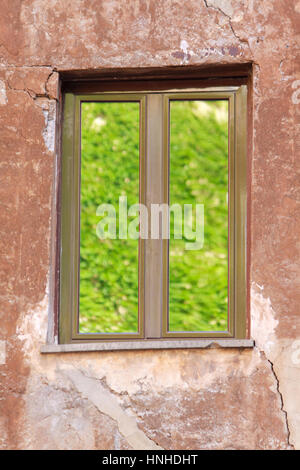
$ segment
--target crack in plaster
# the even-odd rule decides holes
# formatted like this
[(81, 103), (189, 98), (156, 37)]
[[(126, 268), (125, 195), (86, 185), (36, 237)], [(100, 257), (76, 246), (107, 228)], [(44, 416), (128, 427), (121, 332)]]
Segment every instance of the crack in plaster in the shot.
[(57, 102), (59, 102), (58, 98), (56, 97), (52, 97), (49, 92), (48, 87), (51, 77), (56, 73), (57, 73), (55, 69), (52, 69), (52, 70), (49, 75), (47, 79), (46, 78), (45, 87), (45, 95), (49, 100), (53, 99)]
[[(2, 68), (6, 69), (7, 67), (12, 68), (20, 69), (31, 68), (37, 68), (35, 69), (43, 68), (47, 68), (52, 70), (53, 71), (57, 71), (57, 68), (52, 65), (54, 64), (28, 64), (24, 63), (24, 65), (17, 65), (13, 63), (6, 63), (8, 64), (1, 63), (0, 66), (0, 68)], [(1, 48), (1, 43), (0, 46)]]
[[(44, 93), (37, 93), (33, 90), (29, 88), (15, 88), (10, 85), (9, 78), (7, 81), (7, 85), (10, 90), (16, 92), (23, 92), (27, 94), (40, 108), (41, 106), (45, 121), (45, 127), (42, 134), (44, 141), (46, 147), (49, 152), (53, 153), (55, 149), (56, 108), (57, 98), (51, 97), (47, 89), (47, 86), (51, 77), (55, 72), (53, 68), (47, 78), (45, 82), (44, 89)], [(5, 88), (5, 82), (0, 79), (0, 104), (4, 104), (7, 102), (6, 93), (5, 96), (6, 102), (1, 103), (1, 84), (3, 84)], [(39, 105), (39, 100), (44, 100), (42, 99), (47, 99), (48, 106)]]
[(28, 88), (15, 88), (10, 85), (9, 78), (7, 81), (7, 85), (9, 89), (10, 90), (15, 92), (19, 92), (26, 93), (31, 99), (36, 100), (36, 96), (37, 96), (34, 91)]
[[(273, 375), (276, 382), (276, 388), (281, 404), (281, 412), (283, 413), (287, 431), (287, 441), (289, 448), (294, 450), (295, 448), (290, 439), (291, 435), (289, 423), (288, 414), (285, 408), (283, 395), (280, 390), (280, 383), (279, 378), (275, 371), (274, 364), (269, 358), (272, 352), (272, 348), (274, 344), (275, 331), (279, 323), (277, 319), (275, 319), (275, 313), (271, 304), (270, 298), (265, 298), (262, 293), (265, 287), (254, 283), (251, 294), (252, 300), (251, 316), (252, 318), (252, 332), (256, 347), (262, 358), (266, 360), (270, 366)], [(261, 292), (256, 292), (255, 287)]]
[[(135, 411), (130, 402), (131, 398), (128, 392), (129, 391), (123, 391), (119, 392), (114, 389), (108, 384), (106, 376), (105, 376), (101, 379), (94, 378), (94, 379), (99, 381), (102, 387), (107, 390), (110, 394), (118, 398), (124, 398), (128, 399), (128, 404), (125, 408), (130, 409), (131, 414), (135, 416), (136, 420), (142, 419), (141, 418), (141, 416)], [(143, 389), (144, 385), (144, 380), (145, 382), (147, 378), (146, 374), (144, 377), (137, 380), (137, 381), (142, 389)], [(152, 441), (157, 445), (159, 449), (163, 449), (159, 445), (157, 441), (152, 437), (151, 440)]]
[(285, 421), (287, 429), (287, 442), (289, 446), (292, 450), (295, 450), (294, 446), (290, 441), (290, 434), (291, 436), (289, 424), (288, 415), (287, 411), (285, 410), (283, 396), (280, 390), (280, 384), (279, 379), (275, 371), (273, 362), (265, 355), (264, 351), (260, 351), (261, 355), (265, 358), (270, 365), (271, 370), (276, 381), (276, 386), (277, 392), (279, 396), (281, 405), (281, 410), (283, 413), (285, 417)]
[[(35, 101), (39, 98), (46, 98), (50, 100), (54, 100), (57, 101), (57, 99), (50, 96), (47, 90), (47, 85), (51, 77), (55, 72), (55, 71), (56, 70), (52, 69), (45, 82), (44, 87), (44, 93), (37, 93), (33, 90), (30, 88), (16, 88), (10, 85), (9, 79), (7, 79), (7, 84), (8, 88), (12, 91), (19, 92), (24, 92), (28, 94), (30, 98), (31, 98)], [(36, 67), (39, 68), (41, 67)]]
[(238, 41), (247, 45), (251, 53), (252, 53), (252, 51), (248, 40), (240, 37), (236, 32), (232, 24), (232, 17), (218, 6), (213, 5), (208, 2), (208, 0), (203, 0), (206, 8), (209, 10), (210, 9), (212, 9), (217, 12), (223, 15), (224, 17), (228, 19), (228, 23), (231, 30), (234, 36)]
[[(163, 448), (159, 446), (154, 442), (139, 429), (135, 420), (132, 416), (129, 415), (122, 409), (117, 400), (96, 378), (85, 375), (82, 371), (76, 370), (64, 370), (66, 369), (60, 371), (62, 375), (66, 376), (73, 384), (80, 393), (83, 396), (92, 402), (100, 412), (110, 417), (116, 422), (120, 433), (135, 450), (163, 450)], [(95, 382), (98, 382), (98, 387), (95, 387)]]
[(290, 449), (295, 450), (295, 449), (294, 445), (290, 442), (290, 434), (291, 436), (289, 424), (288, 415), (287, 411), (285, 409), (283, 396), (280, 390), (280, 382), (274, 368), (274, 363), (269, 359), (264, 351), (258, 348), (255, 348), (270, 366), (271, 371), (274, 378), (276, 382), (276, 388), (280, 401), (281, 406), (280, 409), (284, 416), (284, 420), (286, 425), (287, 431), (287, 443)]

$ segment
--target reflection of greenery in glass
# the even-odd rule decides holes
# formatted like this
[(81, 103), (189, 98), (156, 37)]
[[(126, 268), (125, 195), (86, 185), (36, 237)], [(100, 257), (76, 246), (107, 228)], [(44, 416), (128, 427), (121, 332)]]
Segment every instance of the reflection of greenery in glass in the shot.
[(184, 245), (188, 240), (176, 240), (172, 239), (173, 223), (171, 223), (170, 244), (169, 331), (203, 331), (227, 329), (227, 249), (228, 211), (227, 207), (228, 163), (228, 134), (227, 101), (172, 101), (171, 105), (170, 144), (170, 204), (204, 204), (204, 247), (198, 251), (186, 251)]
[(81, 232), (80, 257), (80, 332), (115, 333), (137, 331), (138, 325), (138, 240), (99, 240), (96, 234), (96, 227), (102, 218), (96, 215), (97, 207), (104, 203), (110, 203), (115, 207), (118, 221), (118, 212), (119, 196), (126, 195), (128, 199), (128, 206), (139, 202), (139, 103), (82, 103), (82, 144), (81, 167)]

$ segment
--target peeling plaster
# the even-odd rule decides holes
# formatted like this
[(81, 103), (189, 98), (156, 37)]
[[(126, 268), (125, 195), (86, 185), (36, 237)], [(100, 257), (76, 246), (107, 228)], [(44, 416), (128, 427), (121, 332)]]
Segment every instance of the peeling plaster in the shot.
[(44, 107), (43, 112), (45, 120), (45, 128), (43, 132), (43, 136), (45, 144), (49, 152), (53, 153), (55, 148), (55, 129), (56, 123), (55, 119), (56, 113), (56, 103), (54, 100), (50, 100), (49, 103), (49, 107), (50, 108), (46, 109)]
[(0, 365), (2, 365), (6, 363), (6, 342), (5, 340), (1, 340), (0, 343)]
[(208, 7), (214, 7), (214, 8), (219, 10), (220, 11), (225, 15), (229, 17), (231, 17), (233, 14), (233, 9), (232, 4), (230, 0), (207, 0), (206, 3)]
[[(258, 348), (264, 350), (268, 354), (274, 345), (275, 338), (274, 338), (276, 329), (279, 323), (275, 316), (271, 303), (270, 298), (265, 298), (263, 294), (263, 287), (254, 284), (251, 291), (251, 334)], [(257, 287), (261, 291), (257, 292)]]
[(43, 343), (46, 339), (48, 322), (49, 304), (49, 273), (48, 273), (45, 293), (42, 299), (38, 304), (24, 312), (23, 313), (18, 322), (16, 328), (16, 333), (17, 337), (22, 343), (22, 347), (26, 360), (33, 370), (42, 372), (42, 368), (40, 368), (40, 356), (38, 348), (38, 345)]
[[(251, 45), (250, 47), (250, 42), (249, 37), (243, 38), (237, 33), (232, 24), (233, 20), (233, 8), (230, 0), (204, 0), (204, 3), (207, 9), (212, 9), (218, 12), (228, 19), (229, 26), (231, 31), (236, 39), (241, 43), (245, 43), (249, 48), (252, 55)], [(230, 47), (229, 50), (230, 55), (236, 56), (239, 52), (236, 47)], [(241, 15), (234, 19), (238, 22), (242, 21), (243, 15)], [(239, 13), (241, 14), (241, 10)]]
[(7, 104), (7, 100), (6, 89), (5, 82), (2, 80), (0, 80), (0, 105), (4, 105)]
[(293, 350), (291, 358), (292, 362), (295, 366), (299, 366), (300, 368), (300, 338), (299, 340), (295, 340), (292, 344), (292, 350)]
[[(235, 352), (215, 350), (199, 351), (195, 357), (193, 352), (159, 351), (154, 354), (150, 351), (144, 352), (129, 352), (125, 354), (78, 354), (46, 356), (39, 355), (39, 346), (44, 340), (46, 333), (49, 297), (48, 288), (42, 301), (23, 316), (18, 326), (18, 337), (23, 343), (23, 349), (32, 371), (26, 395), (27, 409), (26, 428), (34, 425), (36, 414), (31, 413), (31, 402), (36, 383), (47, 381), (50, 392), (53, 387), (63, 393), (66, 398), (70, 393), (70, 383), (81, 396), (93, 404), (100, 412), (114, 420), (121, 434), (130, 447), (137, 449), (154, 449), (166, 447), (156, 440), (154, 428), (146, 432), (139, 427), (147, 418), (147, 407), (143, 415), (138, 415), (134, 409), (135, 397), (146, 392), (146, 398), (166, 396), (166, 404), (182, 393), (187, 396), (200, 393), (218, 395), (229, 377), (234, 376), (250, 380), (262, 367), (264, 359), (257, 351), (245, 351), (242, 355)], [(53, 406), (59, 407), (55, 393), (44, 398)], [(70, 419), (77, 412), (75, 407), (69, 416), (64, 416), (63, 420)], [(277, 385), (276, 380), (271, 392), (277, 394)], [(228, 439), (231, 439), (232, 428), (228, 426)], [(113, 442), (117, 449), (119, 439), (118, 435)], [(76, 447), (77, 438), (74, 434), (72, 441)], [(58, 415), (52, 417), (54, 421), (59, 419), (59, 412), (57, 408)], [(53, 433), (50, 427), (49, 432), (50, 441)], [(211, 413), (219, 413), (217, 409)], [(278, 443), (274, 441), (277, 449)]]
[(189, 49), (189, 46), (186, 40), (181, 40), (180, 47), (180, 48), (183, 53), (182, 65), (183, 64), (188, 63), (189, 60), (194, 53), (193, 51)]
[(131, 446), (136, 450), (162, 450), (162, 448), (148, 438), (137, 426), (136, 420), (122, 409), (115, 397), (110, 394), (95, 378), (85, 376), (85, 374), (78, 370), (70, 370), (61, 372), (70, 379), (76, 388), (83, 396), (89, 400), (103, 413), (107, 415), (116, 421), (120, 432)]
[[(280, 322), (276, 319), (276, 315), (272, 307), (270, 298), (263, 295), (264, 287), (254, 283), (251, 290), (251, 333), (255, 341), (256, 346), (260, 351), (263, 357), (267, 360), (276, 381), (276, 387), (281, 403), (281, 409), (284, 414), (287, 428), (287, 440), (291, 449), (300, 444), (296, 444), (298, 440), (294, 432), (294, 426), (291, 427), (290, 422), (298, 421), (300, 419), (293, 413), (289, 413), (285, 403), (293, 403), (294, 397), (294, 387), (290, 380), (294, 381), (296, 371), (294, 370), (288, 379), (282, 377), (282, 370), (277, 367), (278, 357), (284, 355), (286, 364), (290, 362), (290, 367), (293, 358), (290, 343), (284, 345), (276, 338), (276, 329)], [(290, 361), (287, 360), (286, 354), (289, 350)], [(284, 391), (282, 391), (282, 383), (285, 382)], [(298, 429), (298, 423), (295, 428)]]

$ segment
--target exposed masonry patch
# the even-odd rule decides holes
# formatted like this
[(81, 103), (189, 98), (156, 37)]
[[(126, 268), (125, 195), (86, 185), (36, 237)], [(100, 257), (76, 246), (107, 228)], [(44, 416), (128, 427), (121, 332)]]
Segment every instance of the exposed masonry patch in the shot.
[(138, 428), (134, 417), (130, 416), (122, 409), (117, 400), (113, 395), (109, 393), (97, 379), (86, 376), (85, 374), (78, 370), (72, 369), (74, 370), (64, 370), (60, 372), (69, 379), (80, 393), (94, 404), (100, 412), (110, 417), (116, 421), (120, 432), (131, 446), (136, 450), (164, 450), (151, 440)]
[(4, 105), (7, 104), (7, 100), (6, 89), (5, 82), (2, 80), (0, 80), (0, 105)]

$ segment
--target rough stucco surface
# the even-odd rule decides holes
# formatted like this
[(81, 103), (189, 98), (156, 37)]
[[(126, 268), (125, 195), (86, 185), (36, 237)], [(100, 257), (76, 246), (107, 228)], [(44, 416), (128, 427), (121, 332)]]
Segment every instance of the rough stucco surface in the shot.
[[(300, 61), (299, 43), (300, 1), (296, 0), (235, 0), (129, 0), (124, 7), (118, 0), (67, 0), (63, 2), (56, 0), (2, 0), (0, 22), (0, 56), (1, 236), (0, 287), (1, 292), (0, 329), (0, 447), (35, 449), (154, 449), (158, 448), (175, 449), (283, 449), (300, 448), (300, 341), (299, 230), (300, 224), (299, 167)], [(54, 215), (55, 123), (56, 116), (58, 71), (75, 70), (182, 65), (234, 64), (253, 63), (253, 138), (251, 142), (249, 192), (251, 196), (251, 214), (249, 235), (251, 335), (257, 341), (254, 350), (211, 350), (118, 352), (41, 355), (39, 351), (46, 338), (49, 311), (53, 303), (49, 291), (51, 263), (51, 219)]]

